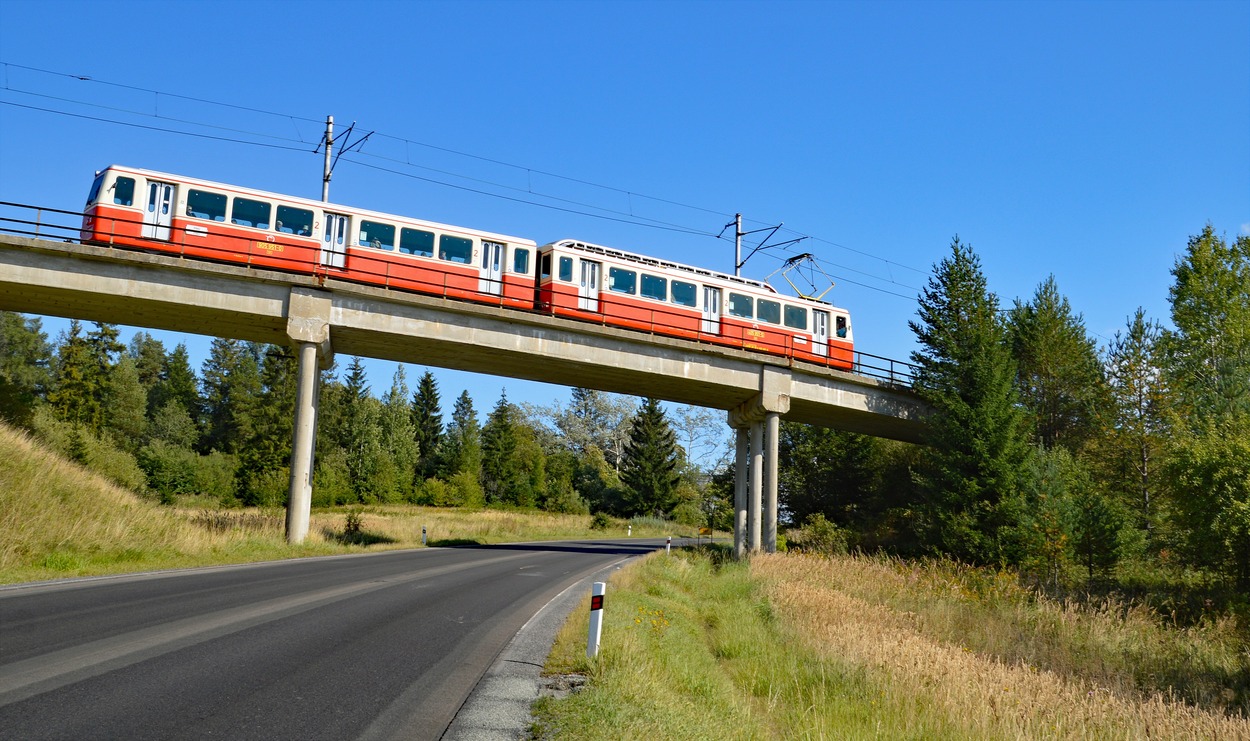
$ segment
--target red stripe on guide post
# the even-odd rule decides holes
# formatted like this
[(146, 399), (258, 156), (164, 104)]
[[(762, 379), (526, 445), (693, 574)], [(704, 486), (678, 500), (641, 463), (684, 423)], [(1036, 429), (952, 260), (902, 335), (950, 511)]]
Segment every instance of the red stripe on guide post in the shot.
[(591, 602), (591, 611), (600, 610), (603, 608), (603, 595), (593, 595)]

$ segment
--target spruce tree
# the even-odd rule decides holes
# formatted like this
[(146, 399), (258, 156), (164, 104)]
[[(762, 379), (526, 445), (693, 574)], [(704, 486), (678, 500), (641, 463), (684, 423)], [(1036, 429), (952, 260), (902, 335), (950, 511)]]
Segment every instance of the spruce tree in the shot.
[(660, 516), (670, 512), (676, 502), (675, 493), (680, 479), (676, 471), (681, 454), (676, 442), (676, 437), (658, 400), (653, 398), (646, 398), (633, 418), (629, 439), (625, 447), (621, 468), (621, 480), (630, 493), (628, 505), (633, 513)]
[(480, 475), (482, 458), (481, 439), (481, 429), (471, 397), (466, 389), (456, 400), (448, 427), (445, 464), (449, 476), (466, 473), (477, 479)]
[(240, 499), (244, 504), (256, 506), (277, 506), (285, 501), (292, 441), (297, 371), (295, 355), (288, 345), (270, 345), (266, 347), (260, 370), (261, 392), (248, 425), (248, 435), (240, 447), (238, 455), (239, 462), (237, 479)]
[(1020, 514), (1016, 474), (1026, 454), (1025, 429), (1014, 384), (1015, 371), (995, 295), (989, 292), (978, 256), (956, 237), (951, 244), (951, 255), (940, 262), (919, 298), (919, 320), (908, 323), (922, 347), (911, 355), (917, 367), (913, 388), (933, 409), (926, 421), (924, 461), (917, 472), (917, 485), (924, 499), (920, 506), (922, 535), (930, 548), (976, 563), (996, 563), (1016, 559), (1014, 529)]
[(48, 394), (48, 401), (54, 412), (63, 420), (95, 429), (101, 415), (98, 390), (95, 385), (97, 379), (93, 371), (94, 363), (90, 347), (82, 333), (81, 323), (77, 320), (71, 320), (69, 328), (60, 338), (51, 387)]
[(384, 450), (394, 474), (393, 489), (390, 493), (398, 497), (408, 498), (414, 490), (414, 478), (417, 474), (419, 457), (419, 451), (415, 430), (412, 423), (412, 408), (409, 402), (409, 393), (404, 366), (400, 364), (397, 368), (392, 380), (392, 385), (383, 402), (380, 423)]
[(259, 345), (228, 339), (213, 339), (209, 357), (205, 360), (202, 370), (206, 429), (203, 442), (204, 452), (215, 451), (234, 454), (251, 433), (252, 415), (259, 401), (261, 386), (259, 364)]
[(524, 472), (517, 456), (518, 443), (517, 419), (518, 413), (515, 406), (508, 402), (505, 390), (490, 415), (481, 432), (482, 457), (481, 462), (481, 484), (488, 504), (516, 504), (524, 484)]
[(436, 475), (440, 468), (440, 449), (443, 433), (442, 414), (440, 404), (440, 397), (436, 380), (432, 372), (427, 370), (420, 379), (412, 403), (412, 426), (417, 447), (418, 461), (416, 476), (418, 482)]
[(1017, 369), (1017, 385), (1037, 441), (1047, 449), (1060, 445), (1075, 454), (1098, 432), (1102, 414), (1107, 405), (1106, 386), (1095, 343), (1088, 337), (1082, 317), (1074, 315), (1067, 299), (1061, 295), (1053, 275), (1040, 284), (1032, 301), (1023, 304), (1017, 301), (1009, 319), (1009, 334)]

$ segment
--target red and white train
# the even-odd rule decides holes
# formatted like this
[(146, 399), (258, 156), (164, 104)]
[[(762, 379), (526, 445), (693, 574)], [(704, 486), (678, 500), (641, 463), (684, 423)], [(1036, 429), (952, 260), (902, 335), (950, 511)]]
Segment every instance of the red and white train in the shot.
[(781, 295), (766, 283), (572, 240), (562, 240), (541, 246), (525, 239), (134, 168), (112, 166), (98, 173), (88, 195), (81, 234), (83, 241), (129, 247), (331, 278), (507, 307), (757, 351), (848, 369), (854, 361), (849, 313), (823, 302)]

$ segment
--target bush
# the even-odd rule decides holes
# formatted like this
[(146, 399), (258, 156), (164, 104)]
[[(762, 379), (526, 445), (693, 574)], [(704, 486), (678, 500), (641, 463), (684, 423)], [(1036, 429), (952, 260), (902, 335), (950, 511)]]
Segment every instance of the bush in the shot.
[(847, 553), (847, 540), (846, 533), (825, 518), (823, 514), (817, 513), (809, 516), (802, 527), (788, 531), (785, 540), (787, 549), (807, 553), (823, 555), (841, 555)]
[(46, 444), (57, 452), (118, 485), (136, 492), (143, 493), (147, 492), (147, 478), (133, 455), (119, 448), (110, 441), (99, 437), (80, 425), (73, 424), (56, 418), (51, 410), (45, 406), (36, 410), (31, 419), (32, 432)]
[(606, 530), (613, 525), (613, 521), (610, 515), (602, 511), (594, 513), (591, 519), (590, 528), (593, 530)]

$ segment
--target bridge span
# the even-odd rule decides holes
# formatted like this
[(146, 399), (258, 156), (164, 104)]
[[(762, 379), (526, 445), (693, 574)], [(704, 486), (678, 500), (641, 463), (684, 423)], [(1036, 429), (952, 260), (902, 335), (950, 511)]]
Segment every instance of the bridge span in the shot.
[(287, 530), (293, 543), (306, 537), (311, 496), (312, 445), (317, 403), (317, 372), (339, 353), (597, 389), (727, 410), (729, 423), (737, 429), (736, 552), (776, 548), (777, 430), (780, 418), (911, 442), (920, 441), (925, 407), (905, 385), (894, 363), (862, 364), (874, 377), (692, 341), (674, 339), (527, 312), (286, 273), (8, 233), (18, 230), (0, 227), (0, 309), (295, 346), (301, 364)]

